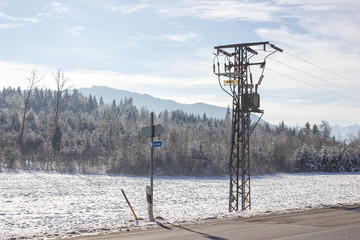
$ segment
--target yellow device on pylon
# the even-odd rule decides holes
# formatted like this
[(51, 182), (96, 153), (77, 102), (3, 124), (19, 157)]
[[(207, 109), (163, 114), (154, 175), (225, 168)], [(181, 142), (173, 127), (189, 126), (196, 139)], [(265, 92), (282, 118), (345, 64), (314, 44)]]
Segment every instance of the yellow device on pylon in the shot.
[(236, 84), (237, 85), (238, 84), (238, 80), (224, 80), (224, 86), (226, 86)]

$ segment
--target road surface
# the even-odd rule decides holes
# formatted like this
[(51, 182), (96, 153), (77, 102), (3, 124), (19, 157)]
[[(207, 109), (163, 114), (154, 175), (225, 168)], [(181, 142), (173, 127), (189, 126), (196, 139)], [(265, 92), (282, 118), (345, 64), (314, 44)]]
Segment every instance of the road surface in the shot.
[(353, 240), (360, 240), (360, 204), (357, 205), (336, 207), (283, 214), (260, 216), (248, 218), (242, 218), (227, 220), (217, 220), (213, 222), (204, 224), (184, 225), (173, 225), (169, 224), (150, 230), (139, 230), (126, 232), (114, 233), (108, 235), (96, 236), (83, 236), (70, 239), (109, 240), (127, 239), (132, 240), (150, 240), (155, 239), (159, 240), (178, 239), (195, 239), (230, 240), (234, 239), (239, 240), (267, 240), (271, 239), (292, 240), (313, 240), (317, 239), (336, 240), (342, 239)]

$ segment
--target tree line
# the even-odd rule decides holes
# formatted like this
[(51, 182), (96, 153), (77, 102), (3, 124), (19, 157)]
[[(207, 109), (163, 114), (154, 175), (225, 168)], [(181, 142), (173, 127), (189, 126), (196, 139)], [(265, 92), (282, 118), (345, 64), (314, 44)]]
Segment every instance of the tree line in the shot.
[[(145, 108), (136, 108), (132, 98), (115, 100), (110, 104), (105, 104), (101, 96), (99, 100), (94, 96), (84, 96), (77, 89), (69, 90), (68, 80), (60, 69), (54, 76), (57, 86), (56, 90), (38, 89), (37, 84), (40, 79), (35, 72), (28, 78), (29, 88), (24, 90), (8, 87), (0, 91), (0, 168), (23, 169), (27, 168), (52, 171), (68, 172), (134, 174), (144, 175), (149, 173), (150, 161), (150, 141), (141, 136), (141, 128), (150, 125), (150, 112)], [(345, 171), (349, 172), (360, 171), (360, 136), (353, 137), (348, 143), (337, 141), (331, 134), (331, 129), (328, 121), (322, 121), (319, 125), (306, 123), (304, 127), (290, 128), (283, 122), (276, 126), (261, 122), (251, 135), (250, 150), (252, 174), (263, 174), (279, 172), (319, 171), (334, 172)], [(154, 160), (155, 172), (159, 175), (185, 175), (204, 176), (227, 175), (230, 150), (231, 122), (229, 108), (223, 119), (186, 113), (181, 110), (169, 111), (165, 110), (155, 116), (155, 124), (161, 124), (166, 129), (159, 139), (163, 142), (162, 147), (155, 149)]]

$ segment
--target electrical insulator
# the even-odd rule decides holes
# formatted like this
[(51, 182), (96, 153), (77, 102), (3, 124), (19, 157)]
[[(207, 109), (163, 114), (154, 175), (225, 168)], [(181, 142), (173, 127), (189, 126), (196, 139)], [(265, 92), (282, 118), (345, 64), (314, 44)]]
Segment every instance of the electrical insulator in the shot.
[(258, 80), (258, 85), (260, 85), (264, 77), (264, 75), (261, 75), (259, 81)]
[(213, 64), (213, 73), (215, 73), (215, 64)]

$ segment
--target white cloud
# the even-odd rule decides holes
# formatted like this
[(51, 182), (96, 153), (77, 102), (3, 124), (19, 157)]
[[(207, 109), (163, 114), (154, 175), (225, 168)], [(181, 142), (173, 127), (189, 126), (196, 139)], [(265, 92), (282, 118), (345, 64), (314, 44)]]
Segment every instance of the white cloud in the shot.
[(195, 43), (193, 42), (198, 42), (199, 40), (200, 35), (197, 33), (178, 33), (174, 34), (167, 34), (161, 35), (161, 38), (177, 42), (185, 43), (186, 42), (190, 42)]
[(61, 3), (57, 2), (53, 2), (49, 5), (47, 5), (42, 9), (45, 11), (37, 13), (35, 17), (25, 18), (22, 19), (23, 21), (35, 23), (41, 22), (44, 19), (58, 18), (62, 18), (64, 14), (65, 14), (71, 11), (70, 9)]
[[(316, 100), (321, 97), (325, 99), (331, 98), (333, 102), (327, 102), (331, 106), (336, 101), (347, 102), (347, 105), (358, 105), (359, 101), (360, 85), (358, 78), (360, 71), (357, 65), (360, 60), (360, 46), (357, 46), (357, 42), (360, 37), (360, 19), (356, 9), (360, 9), (360, 3), (357, 1), (346, 1), (316, 2), (299, 1), (293, 11), (296, 22), (288, 27), (268, 28), (260, 28), (255, 31), (260, 37), (271, 40), (286, 51), (281, 54), (276, 54), (272, 58), (280, 61), (310, 74), (308, 75), (286, 66), (270, 60), (268, 64), (270, 68), (290, 77), (298, 79), (306, 83), (294, 83), (294, 79), (288, 78), (273, 74), (277, 86), (281, 88), (297, 89), (311, 89), (316, 91), (314, 96), (307, 96), (311, 99)], [(294, 97), (306, 96), (304, 92), (300, 91)], [(302, 58), (299, 59), (288, 54), (289, 53)], [(315, 87), (308, 87), (309, 83)], [(302, 61), (301, 59), (307, 60), (308, 62)]]
[(353, 46), (349, 46), (354, 44), (358, 50), (360, 47), (357, 47), (358, 40), (360, 37), (360, 17), (357, 10), (354, 9), (360, 9), (360, 2), (352, 8), (345, 6), (339, 6), (336, 10), (332, 11), (328, 11), (317, 13), (314, 12), (307, 15), (308, 21), (299, 21), (299, 26), (306, 30), (310, 34), (315, 37), (323, 39), (327, 41), (332, 42), (336, 41), (339, 46), (343, 48), (352, 49), (355, 47)]
[(197, 43), (201, 40), (200, 34), (196, 33), (188, 32), (174, 33), (170, 34), (154, 35), (147, 34), (140, 32), (135, 32), (134, 36), (130, 37), (131, 42), (132, 40), (132, 45), (138, 46), (135, 42), (142, 41), (161, 41), (168, 40), (181, 43)]
[[(170, 89), (175, 89), (211, 85), (207, 77), (194, 77), (185, 79), (181, 77), (166, 77), (155, 74), (124, 74), (119, 72), (109, 71), (99, 71), (83, 69), (68, 70), (64, 69), (64, 71), (68, 77), (70, 77), (75, 88), (84, 87), (90, 87), (94, 85), (99, 85), (100, 79), (102, 85), (108, 86), (116, 88), (135, 91), (143, 88), (143, 86), (148, 86), (152, 89), (165, 86)], [(39, 66), (31, 64), (3, 61), (0, 60), (0, 76), (6, 76), (6, 81), (1, 81), (0, 88), (2, 87), (10, 85), (14, 87), (18, 86), (25, 87), (25, 79), (32, 70), (36, 69), (39, 74), (45, 77), (44, 86), (52, 88), (54, 84), (53, 85), (52, 73), (56, 71), (56, 69), (52, 69), (46, 66)]]
[(104, 71), (95, 71), (83, 69), (77, 69), (72, 71), (68, 72), (69, 76), (76, 79), (76, 83), (80, 86), (87, 85), (85, 86), (90, 86), (98, 84), (100, 78), (102, 79), (102, 83), (109, 86), (113, 86), (117, 88), (121, 88), (121, 87), (138, 89), (140, 86), (149, 85), (153, 87), (164, 86), (165, 82), (168, 88), (175, 87), (183, 88), (197, 86), (206, 84), (209, 80), (205, 78), (198, 78), (196, 77), (187, 79), (185, 82), (183, 78), (177, 77), (167, 77), (155, 75), (145, 74), (123, 74), (118, 72)]
[[(348, 0), (350, 1), (296, 1), (291, 5), (287, 4), (289, 1), (278, 1), (279, 13), (278, 18), (284, 22), (290, 17), (293, 19), (292, 23), (287, 22), (287, 26), (292, 29), (292, 33), (283, 27), (281, 29), (274, 32), (272, 37), (285, 42), (292, 41), (295, 37), (299, 40), (295, 46), (301, 46), (299, 48), (316, 50), (318, 48), (310, 48), (312, 46), (326, 43), (328, 48), (339, 48), (348, 50), (356, 48), (357, 52), (360, 48), (356, 46), (360, 37), (360, 15), (357, 13), (360, 8), (360, 1)], [(301, 44), (306, 41), (312, 45), (305, 47)], [(298, 38), (300, 36), (305, 37), (305, 41)], [(295, 33), (295, 36), (290, 36)], [(264, 31), (264, 29), (257, 31)]]
[(212, 0), (203, 0), (199, 1), (182, 1), (179, 8), (178, 6), (164, 8), (160, 8), (157, 12), (173, 16), (191, 17), (224, 22), (229, 21), (272, 22), (276, 22), (285, 26), (285, 23), (292, 28), (295, 26), (298, 32), (305, 32), (325, 41), (330, 41), (334, 39), (341, 40), (346, 39), (346, 43), (342, 44), (339, 40), (340, 45), (345, 46), (349, 41), (353, 44), (357, 44), (360, 34), (360, 15), (357, 13), (360, 8), (360, 2), (356, 0), (347, 0), (343, 1), (335, 0), (331, 1), (325, 0), (316, 1), (310, 0), (295, 0), (289, 1), (283, 0), (267, 1), (263, 2), (226, 0), (222, 1)]
[(51, 7), (54, 13), (58, 15), (62, 15), (70, 11), (71, 10), (62, 4), (58, 2), (53, 2), (52, 4), (51, 2)]
[(22, 24), (0, 24), (0, 30), (12, 28), (15, 28), (25, 26)]
[(130, 37), (130, 39), (136, 41), (151, 40), (155, 40), (155, 37), (151, 35), (147, 34), (137, 31), (136, 31), (132, 37)]
[(19, 20), (17, 18), (10, 16), (2, 12), (0, 12), (0, 18), (7, 20), (14, 21)]
[(39, 22), (39, 18), (37, 17), (34, 17), (30, 18), (23, 18), (22, 20), (25, 22), (35, 23)]
[(292, 126), (296, 126), (297, 124), (300, 126), (304, 126), (306, 122), (310, 122), (311, 124), (318, 123), (322, 120), (327, 120), (331, 125), (336, 124), (343, 126), (348, 126), (353, 124), (357, 121), (354, 119), (359, 119), (360, 113), (357, 109), (350, 105), (345, 106), (336, 104), (318, 104), (316, 101), (311, 104), (298, 104), (294, 108), (294, 104), (285, 102), (278, 103), (270, 101), (263, 97), (263, 101), (261, 103), (261, 108), (266, 110), (263, 119), (270, 122), (275, 125), (285, 119), (285, 124)]
[(145, 4), (138, 4), (136, 5), (128, 5), (112, 7), (111, 10), (114, 11), (120, 11), (120, 12), (129, 14), (132, 13), (148, 8), (149, 8), (149, 5)]
[(5, 20), (10, 21), (10, 23), (4, 23), (0, 24), (0, 30), (3, 29), (9, 28), (20, 27), (25, 26), (24, 22), (33, 22), (31, 23), (37, 22), (37, 19), (35, 18), (17, 18), (9, 15), (2, 12), (0, 12), (0, 19), (4, 19)]
[(75, 26), (77, 27), (73, 27), (69, 29), (69, 33), (72, 35), (77, 35), (83, 31), (84, 29), (84, 27), (80, 26)]
[(205, 19), (220, 21), (236, 20), (237, 21), (253, 21), (257, 22), (268, 21), (278, 21), (275, 15), (279, 10), (279, 8), (271, 2), (238, 1), (232, 0), (220, 1), (216, 0), (203, 0), (199, 1), (187, 1), (183, 2), (184, 7), (167, 8), (163, 8), (159, 9), (159, 13), (167, 14), (173, 16), (180, 16), (195, 17)]
[[(1, 88), (4, 87), (16, 87), (20, 86), (23, 89), (27, 87), (26, 77), (28, 77), (33, 70), (37, 70), (40, 76), (51, 76), (52, 70), (45, 66), (41, 66), (32, 64), (19, 63), (0, 60), (0, 73), (3, 79), (0, 83)], [(47, 79), (39, 83), (43, 86), (52, 88), (56, 85)]]
[(62, 4), (57, 2), (54, 2), (44, 8), (45, 12), (41, 12), (37, 13), (34, 17), (14, 17), (2, 12), (0, 12), (0, 19), (3, 19), (14, 22), (17, 22), (17, 24), (1, 24), (0, 30), (2, 29), (25, 26), (24, 22), (25, 23), (37, 23), (41, 21), (42, 19), (55, 17), (57, 18), (62, 17), (62, 15), (70, 11), (70, 9), (66, 7)]

